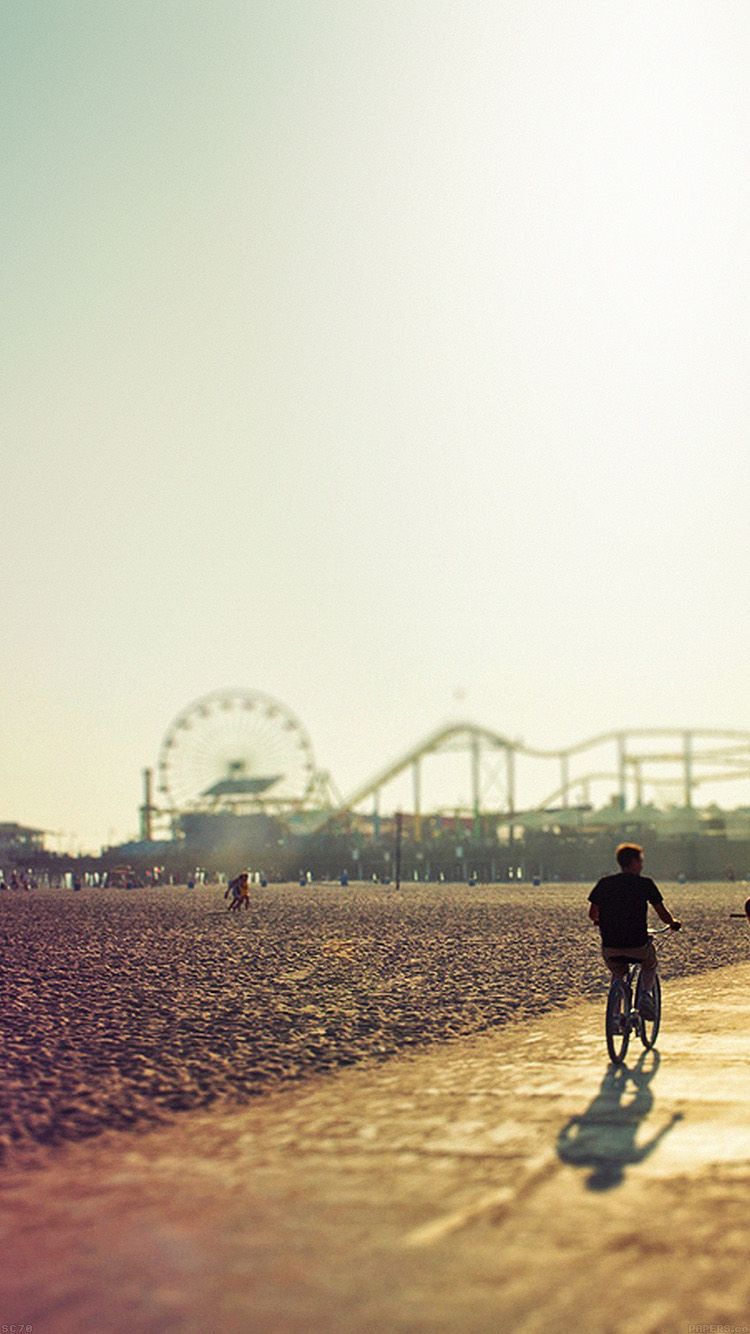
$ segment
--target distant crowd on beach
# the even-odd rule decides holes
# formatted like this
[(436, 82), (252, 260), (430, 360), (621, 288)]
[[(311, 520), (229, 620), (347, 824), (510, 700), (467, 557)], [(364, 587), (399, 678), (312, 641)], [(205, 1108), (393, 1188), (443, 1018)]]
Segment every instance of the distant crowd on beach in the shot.
[(84, 877), (72, 872), (51, 874), (47, 872), (24, 871), (15, 869), (7, 874), (0, 868), (0, 892), (8, 891), (27, 892), (40, 888), (49, 889), (65, 888), (70, 889), (81, 888), (84, 883), (102, 885), (106, 884), (106, 873), (93, 875), (87, 872)]
[(24, 873), (13, 870), (6, 881), (4, 872), (0, 870), (0, 891), (29, 891), (38, 887), (41, 879), (49, 885), (49, 877), (37, 877), (32, 872)]
[[(85, 887), (107, 887), (115, 882), (110, 872), (99, 871), (79, 873), (70, 871), (57, 873), (11, 870), (7, 876), (0, 868), (0, 891), (31, 891), (39, 888), (79, 890)], [(140, 884), (146, 883), (140, 880)]]
[[(197, 870), (183, 879), (155, 871), (137, 872), (130, 868), (116, 868), (112, 870), (79, 872), (69, 871), (56, 873), (12, 870), (7, 874), (0, 868), (0, 891), (27, 892), (38, 888), (80, 891), (84, 888), (116, 888), (133, 889), (154, 886), (171, 886), (183, 884), (189, 889), (203, 886), (218, 885), (221, 889), (230, 883), (227, 873), (210, 874), (203, 870)], [(269, 878), (263, 871), (247, 871), (248, 883), (263, 888), (268, 886)], [(300, 870), (297, 882), (300, 888), (312, 886), (316, 881), (310, 870)], [(388, 885), (392, 882), (389, 876), (372, 874), (371, 883)], [(345, 869), (334, 879), (345, 888), (350, 882), (349, 872)], [(475, 874), (468, 878), (468, 884), (473, 886), (479, 882)], [(445, 882), (446, 876), (441, 872), (436, 878), (439, 883)], [(413, 880), (417, 881), (420, 877), (414, 872)], [(324, 877), (322, 883), (333, 883)], [(279, 877), (285, 884), (287, 878)]]
[[(70, 871), (55, 872), (14, 869), (7, 873), (0, 869), (0, 892), (28, 892), (38, 888), (77, 891), (92, 888), (139, 889), (137, 888), (184, 885), (188, 889), (216, 886), (223, 891), (234, 882), (226, 872), (209, 872), (199, 867), (184, 877), (168, 873), (160, 867), (137, 871), (131, 866), (120, 866), (104, 870)], [(309, 888), (316, 884), (338, 884), (346, 888), (350, 883), (350, 872), (345, 869), (333, 876), (314, 877), (310, 870), (300, 869), (296, 880), (300, 888)], [(273, 879), (262, 871), (246, 869), (238, 874), (247, 877), (247, 886), (266, 888)], [(404, 882), (446, 883), (446, 875), (441, 871), (434, 877), (426, 873), (422, 876), (415, 870)], [(368, 883), (387, 886), (393, 884), (393, 877), (387, 874), (369, 876)], [(476, 887), (480, 882), (478, 875), (473, 871), (465, 878), (469, 887)], [(289, 877), (275, 876), (278, 883), (289, 883)], [(539, 885), (541, 877), (533, 877), (532, 884)]]

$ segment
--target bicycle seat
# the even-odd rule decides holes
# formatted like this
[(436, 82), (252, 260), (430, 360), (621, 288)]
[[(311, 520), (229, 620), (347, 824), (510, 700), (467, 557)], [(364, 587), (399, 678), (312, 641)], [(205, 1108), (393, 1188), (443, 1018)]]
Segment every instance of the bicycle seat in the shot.
[(626, 955), (613, 955), (609, 957), (610, 961), (615, 962), (620, 962), (630, 964), (641, 964), (644, 960)]

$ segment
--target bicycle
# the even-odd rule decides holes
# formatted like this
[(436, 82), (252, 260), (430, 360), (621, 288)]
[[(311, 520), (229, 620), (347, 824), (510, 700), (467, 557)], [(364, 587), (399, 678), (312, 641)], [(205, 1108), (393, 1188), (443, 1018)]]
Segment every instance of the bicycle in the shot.
[[(605, 1022), (605, 1033), (608, 1053), (612, 1063), (618, 1065), (624, 1063), (632, 1032), (638, 1035), (645, 1049), (650, 1050), (654, 1045), (661, 1025), (661, 988), (658, 972), (652, 989), (654, 1017), (648, 1020), (640, 1012), (642, 986), (640, 961), (623, 953), (619, 958), (628, 965), (624, 979), (613, 978), (608, 992)], [(669, 925), (649, 933), (649, 939), (673, 929)]]

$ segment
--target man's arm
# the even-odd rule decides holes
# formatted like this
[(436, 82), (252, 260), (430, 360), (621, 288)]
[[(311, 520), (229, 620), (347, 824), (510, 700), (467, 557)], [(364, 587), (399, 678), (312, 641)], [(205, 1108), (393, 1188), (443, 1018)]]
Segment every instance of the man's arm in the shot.
[(590, 903), (588, 911), (588, 916), (595, 925), (599, 925), (599, 906), (594, 903)]
[(681, 926), (681, 922), (674, 918), (664, 902), (660, 902), (652, 905), (659, 918), (667, 925), (678, 931)]

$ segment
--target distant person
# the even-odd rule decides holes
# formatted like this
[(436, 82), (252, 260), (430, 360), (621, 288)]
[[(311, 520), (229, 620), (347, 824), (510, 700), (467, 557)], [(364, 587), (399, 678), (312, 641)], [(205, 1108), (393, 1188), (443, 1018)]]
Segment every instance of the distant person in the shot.
[(648, 904), (652, 905), (659, 918), (675, 931), (682, 926), (666, 907), (661, 893), (653, 881), (641, 874), (643, 865), (643, 850), (638, 844), (622, 843), (616, 850), (615, 856), (621, 872), (600, 879), (589, 895), (589, 917), (599, 927), (604, 961), (614, 977), (622, 981), (628, 969), (622, 954), (641, 961), (642, 990), (640, 1008), (644, 1019), (655, 1018), (653, 989), (658, 966), (656, 951), (653, 942), (649, 937), (647, 924)]
[(249, 875), (246, 871), (241, 873), (230, 881), (224, 894), (224, 898), (230, 898), (228, 911), (238, 911), (244, 903), (245, 908), (249, 910)]

